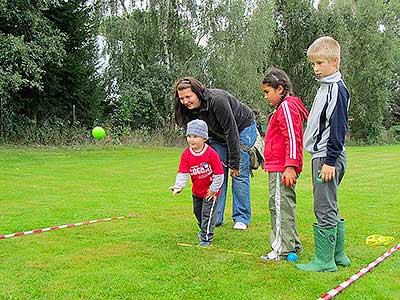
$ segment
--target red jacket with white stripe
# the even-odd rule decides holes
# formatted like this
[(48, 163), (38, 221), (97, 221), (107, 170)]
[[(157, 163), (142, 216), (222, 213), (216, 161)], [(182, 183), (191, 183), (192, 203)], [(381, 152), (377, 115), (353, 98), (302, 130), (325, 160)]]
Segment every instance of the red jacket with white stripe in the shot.
[(302, 171), (303, 163), (303, 124), (308, 116), (308, 111), (304, 106), (301, 99), (290, 95), (289, 97), (285, 98), (270, 118), (267, 131), (265, 137), (265, 142), (264, 153), (265, 159), (264, 170), (267, 172), (284, 172), (286, 167), (291, 166), (295, 167), (296, 172), (299, 173)]

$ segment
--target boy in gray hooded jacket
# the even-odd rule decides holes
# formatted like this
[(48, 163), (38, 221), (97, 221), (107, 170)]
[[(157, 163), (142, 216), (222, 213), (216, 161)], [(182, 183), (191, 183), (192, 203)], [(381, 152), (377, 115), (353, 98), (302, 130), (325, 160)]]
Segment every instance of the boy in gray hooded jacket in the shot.
[(340, 45), (331, 37), (324, 36), (317, 39), (309, 48), (307, 54), (309, 60), (312, 64), (314, 72), (321, 85), (317, 93), (310, 112), (304, 136), (304, 148), (312, 155), (312, 172), (314, 203), (314, 213), (318, 221), (314, 226), (315, 256), (313, 260), (306, 264), (297, 264), (296, 268), (306, 271), (337, 271), (337, 265), (350, 266), (350, 261), (344, 252), (344, 219), (340, 219), (337, 198), (337, 191), (345, 172), (346, 166), (345, 137), (348, 130), (348, 112), (350, 100), (349, 92), (342, 78), (339, 70), (340, 60)]

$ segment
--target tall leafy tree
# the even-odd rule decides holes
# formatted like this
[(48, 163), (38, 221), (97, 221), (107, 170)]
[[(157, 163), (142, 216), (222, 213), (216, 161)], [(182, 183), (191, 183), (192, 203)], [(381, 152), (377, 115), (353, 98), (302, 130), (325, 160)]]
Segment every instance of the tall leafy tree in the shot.
[[(262, 116), (266, 114), (269, 109), (269, 106), (263, 97), (260, 86), (262, 80), (265, 74), (266, 67), (271, 64), (271, 44), (273, 40), (274, 29), (273, 12), (273, 6), (269, 3), (265, 1), (256, 1), (255, 5), (249, 13), (250, 13), (243, 39), (236, 51), (236, 57), (233, 58), (233, 63), (236, 64), (233, 75), (235, 80), (232, 84), (233, 91), (252, 107), (254, 111)], [(264, 123), (266, 119), (258, 119), (259, 123)]]
[(188, 16), (184, 15), (185, 10), (178, 1), (144, 1), (139, 4), (132, 2), (129, 9), (120, 3), (114, 2), (112, 7), (108, 6), (110, 15), (104, 18), (102, 31), (107, 41), (107, 52), (110, 57), (110, 65), (106, 72), (108, 80), (108, 99), (115, 120), (134, 129), (145, 127), (153, 129), (173, 123), (171, 93), (171, 84), (177, 77), (183, 75), (197, 63), (202, 52), (197, 45), (195, 33), (191, 32), (191, 22)]
[(390, 42), (390, 46), (393, 59), (392, 70), (393, 77), (391, 81), (390, 89), (391, 93), (389, 101), (389, 111), (390, 113), (389, 118), (384, 118), (384, 123), (387, 128), (393, 127), (397, 128), (396, 134), (400, 137), (400, 64), (398, 63), (400, 60), (400, 1), (387, 1), (388, 8), (385, 15), (384, 19), (382, 23), (381, 29), (385, 31)]
[(311, 1), (286, 1), (276, 0), (276, 14), (277, 28), (272, 50), (271, 62), (284, 69), (290, 76), (294, 85), (295, 93), (302, 97), (310, 108), (317, 85), (307, 62), (306, 53), (308, 47), (318, 36), (329, 35), (338, 40), (342, 47), (342, 59), (341, 66), (343, 75), (350, 89), (352, 98), (350, 112), (351, 120), (350, 127), (352, 138), (366, 142), (374, 142), (382, 131), (385, 115), (388, 115), (388, 103), (396, 72), (392, 71), (395, 64), (393, 51), (391, 47), (393, 38), (389, 37), (388, 31), (378, 30), (390, 10), (389, 5), (383, 1), (370, 1), (372, 2), (338, 0), (332, 1), (324, 0), (315, 8), (311, 5)]
[(276, 23), (276, 28), (271, 51), (271, 64), (284, 70), (290, 78), (293, 84), (295, 94), (301, 97), (309, 108), (312, 102), (317, 84), (314, 78), (309, 64), (307, 60), (306, 52), (310, 44), (320, 35), (329, 33), (333, 28), (326, 25), (319, 21), (316, 10), (312, 5), (312, 1), (306, 0), (275, 0), (275, 8), (274, 19)]
[[(65, 54), (61, 67), (50, 62), (47, 66), (44, 78), (45, 84), (43, 90), (36, 93), (35, 97), (38, 104), (38, 109), (42, 114), (42, 118), (49, 114), (57, 116), (65, 120), (72, 120), (81, 122), (87, 125), (92, 125), (95, 120), (101, 117), (104, 100), (102, 85), (97, 71), (98, 57), (98, 50), (96, 42), (96, 38), (99, 24), (98, 17), (95, 13), (95, 6), (92, 1), (82, 0), (69, 0), (67, 1), (60, 1), (58, 5), (54, 5), (45, 11), (45, 15), (54, 25), (59, 30), (67, 37), (64, 43)], [(71, 115), (75, 106), (75, 116)], [(44, 102), (39, 100), (44, 98)]]
[(389, 109), (390, 90), (394, 76), (393, 67), (395, 63), (388, 32), (379, 29), (390, 7), (382, 1), (373, 1), (369, 2), (359, 1), (343, 1), (336, 4), (337, 15), (341, 17), (343, 25), (338, 33), (342, 38), (341, 42), (343, 54), (343, 60), (342, 69), (351, 93), (351, 105), (350, 114), (352, 118), (350, 125), (352, 138), (366, 142), (375, 142), (382, 131), (384, 118), (388, 115)]
[(17, 116), (31, 109), (35, 104), (32, 100), (27, 98), (22, 101), (19, 96), (22, 92), (35, 90), (39, 91), (44, 89), (44, 82), (43, 78), (46, 71), (46, 65), (51, 62), (59, 66), (65, 53), (63, 46), (63, 42), (65, 37), (58, 29), (54, 27), (51, 21), (46, 17), (44, 13), (49, 7), (48, 1), (40, 0), (35, 1), (25, 0), (18, 0), (12, 1), (9, 0), (0, 2), (0, 107), (1, 118), (0, 120), (2, 133), (6, 132), (10, 135), (18, 124), (14, 121)]
[[(204, 47), (207, 53), (205, 75), (209, 86), (226, 89), (242, 101), (248, 104), (257, 112), (264, 113), (267, 108), (261, 94), (260, 84), (265, 70), (265, 66), (269, 64), (270, 54), (270, 45), (272, 40), (274, 24), (272, 16), (273, 11), (271, 4), (265, 1), (244, 1), (211, 1), (205, 2), (204, 12), (207, 12), (205, 17), (204, 30), (207, 34), (207, 42)], [(213, 9), (206, 10), (207, 6)]]

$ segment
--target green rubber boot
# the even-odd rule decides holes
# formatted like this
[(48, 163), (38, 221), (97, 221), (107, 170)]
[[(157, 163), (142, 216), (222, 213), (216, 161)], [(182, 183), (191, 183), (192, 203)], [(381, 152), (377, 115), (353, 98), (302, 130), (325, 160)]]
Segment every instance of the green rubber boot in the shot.
[(313, 225), (315, 248), (315, 255), (313, 260), (306, 264), (296, 264), (295, 267), (301, 270), (313, 272), (332, 272), (337, 271), (337, 267), (335, 263), (334, 256), (336, 241), (337, 228), (335, 227), (331, 228), (321, 227), (316, 224)]
[(337, 229), (337, 237), (335, 251), (335, 261), (336, 265), (338, 265), (346, 267), (350, 265), (350, 260), (347, 256), (344, 251), (344, 247), (345, 237), (344, 239), (345, 234), (344, 219), (342, 219), (338, 222)]

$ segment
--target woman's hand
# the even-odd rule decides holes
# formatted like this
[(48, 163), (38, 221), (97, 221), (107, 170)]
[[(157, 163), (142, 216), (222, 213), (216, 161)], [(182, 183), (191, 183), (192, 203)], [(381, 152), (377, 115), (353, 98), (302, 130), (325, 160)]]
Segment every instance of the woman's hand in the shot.
[(240, 173), (241, 172), (237, 169), (230, 169), (230, 176), (234, 177), (239, 175)]

